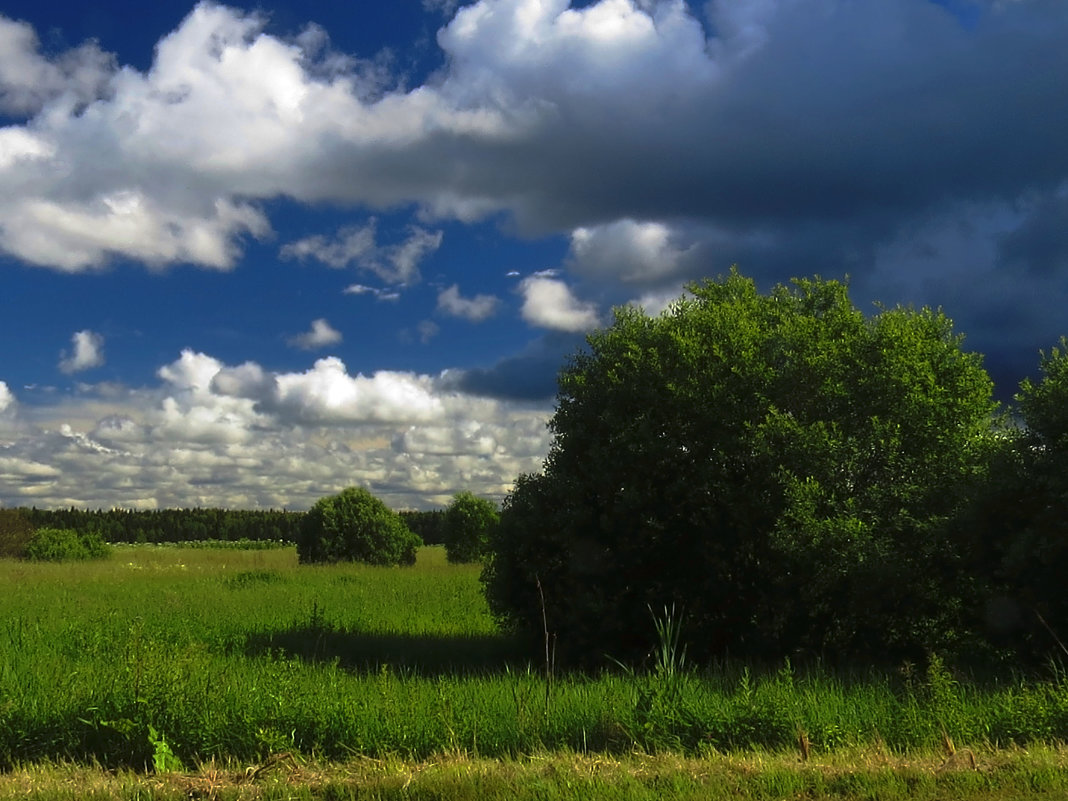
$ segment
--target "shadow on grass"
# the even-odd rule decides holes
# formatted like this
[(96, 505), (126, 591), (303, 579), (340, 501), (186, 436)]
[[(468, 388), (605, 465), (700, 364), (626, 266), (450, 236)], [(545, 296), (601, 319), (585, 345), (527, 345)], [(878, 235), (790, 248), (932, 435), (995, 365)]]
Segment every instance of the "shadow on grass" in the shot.
[(278, 631), (259, 632), (248, 635), (245, 645), (245, 654), (251, 656), (276, 656), (282, 658), (297, 658), (310, 663), (337, 663), (348, 671), (376, 673), (385, 665), (396, 671), (428, 677), (496, 673), (526, 662), (517, 641), (504, 635), (415, 635), (400, 633), (367, 632), (326, 625), (317, 625), (303, 622)]

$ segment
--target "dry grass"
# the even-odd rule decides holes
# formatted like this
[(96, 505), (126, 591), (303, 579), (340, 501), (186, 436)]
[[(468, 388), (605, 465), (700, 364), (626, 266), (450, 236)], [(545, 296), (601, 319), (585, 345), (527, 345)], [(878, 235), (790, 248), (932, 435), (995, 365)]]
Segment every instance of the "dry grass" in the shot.
[[(317, 762), (287, 753), (277, 754), (259, 765), (205, 763), (196, 772), (149, 775), (68, 764), (38, 764), (0, 775), (0, 799), (209, 799), (213, 801), (258, 801), (269, 798), (363, 797), (400, 799), (417, 790), (430, 797), (451, 797), (450, 788), (480, 788), (476, 797), (523, 799), (522, 788), (538, 786), (538, 797), (569, 798), (568, 787), (672, 787), (675, 797), (727, 798), (771, 798), (761, 780), (772, 774), (807, 776), (815, 787), (846, 779), (858, 788), (858, 798), (875, 789), (878, 797), (878, 787), (889, 778), (936, 779), (954, 771), (978, 771), (993, 779), (973, 792), (952, 786), (939, 799), (984, 799), (996, 797), (997, 775), (1068, 772), (1068, 746), (1029, 749), (990, 749), (976, 754), (964, 748), (948, 756), (935, 752), (911, 756), (893, 755), (882, 749), (844, 750), (801, 758), (795, 750), (788, 753), (752, 752), (691, 757), (674, 754), (587, 755), (570, 752), (540, 754), (512, 760), (489, 760), (451, 752), (422, 762), (358, 757), (342, 762)], [(547, 787), (561, 788), (561, 795), (545, 795)], [(470, 791), (456, 794), (471, 798)]]

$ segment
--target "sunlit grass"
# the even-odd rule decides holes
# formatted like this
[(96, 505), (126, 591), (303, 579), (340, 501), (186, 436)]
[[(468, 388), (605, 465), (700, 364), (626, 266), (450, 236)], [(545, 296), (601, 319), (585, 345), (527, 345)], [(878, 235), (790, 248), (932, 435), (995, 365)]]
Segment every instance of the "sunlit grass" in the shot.
[(511, 760), (492, 760), (458, 752), (439, 754), (427, 760), (353, 758), (329, 763), (290, 754), (276, 755), (260, 763), (208, 762), (194, 769), (150, 777), (126, 770), (110, 771), (67, 763), (28, 766), (0, 776), (0, 799), (33, 799), (40, 801), (77, 798), (110, 799), (358, 799), (478, 799), (482, 801), (553, 801), (598, 799), (716, 801), (723, 799), (779, 800), (789, 798), (972, 801), (1004, 801), (1022, 798), (1062, 798), (1068, 790), (1068, 750), (1041, 746), (1030, 751), (984, 751), (978, 755), (976, 769), (958, 769), (937, 753), (898, 757), (874, 750), (843, 750), (809, 763), (800, 763), (794, 753), (757, 750), (739, 754), (708, 754), (696, 757), (670, 753), (586, 754), (571, 752), (543, 752)]
[(164, 743), (187, 768), (213, 760), (252, 763), (282, 752), (319, 760), (363, 758), (427, 761), (446, 753), (515, 760), (542, 753), (601, 754), (605, 760), (633, 752), (697, 756), (795, 753), (823, 763), (842, 753), (880, 754), (890, 762), (943, 751), (948, 737), (960, 753), (994, 753), (1007, 746), (1052, 743), (1068, 738), (1068, 683), (1061, 672), (1037, 683), (1015, 679), (996, 686), (960, 681), (940, 665), (911, 675), (849, 674), (781, 665), (763, 670), (734, 664), (698, 666), (668, 674), (615, 671), (606, 656), (604, 672), (558, 675), (547, 685), (542, 665), (526, 661), (498, 631), (481, 594), (477, 566), (449, 565), (441, 548), (422, 549), (416, 567), (298, 566), (294, 549), (247, 551), (127, 546), (106, 562), (59, 565), (0, 561), (0, 746), (0, 770), (50, 759), (149, 770)]

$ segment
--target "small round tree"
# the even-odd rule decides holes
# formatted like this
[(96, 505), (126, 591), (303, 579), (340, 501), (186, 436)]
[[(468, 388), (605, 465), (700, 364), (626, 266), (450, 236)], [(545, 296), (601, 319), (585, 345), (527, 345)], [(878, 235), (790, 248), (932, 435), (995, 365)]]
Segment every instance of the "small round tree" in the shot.
[(444, 542), (448, 561), (454, 563), (477, 562), (485, 555), (491, 531), (499, 524), (499, 514), (495, 505), (486, 499), (478, 498), (466, 490), (456, 494), (445, 511), (444, 524)]
[(355, 561), (375, 565), (413, 565), (422, 540), (407, 528), (400, 516), (364, 488), (350, 487), (338, 494), (320, 499), (308, 512), (302, 520), (297, 543), (298, 558), (301, 563), (321, 563), (345, 561)]

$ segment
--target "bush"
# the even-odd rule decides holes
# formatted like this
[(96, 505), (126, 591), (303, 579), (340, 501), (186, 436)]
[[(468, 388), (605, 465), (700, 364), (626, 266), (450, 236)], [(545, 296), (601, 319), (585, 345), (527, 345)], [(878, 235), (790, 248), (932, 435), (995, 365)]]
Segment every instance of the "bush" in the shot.
[(856, 659), (917, 657), (929, 648), (948, 653), (965, 635), (961, 623), (979, 591), (967, 574), (973, 541), (956, 523), (986, 465), (993, 416), (992, 383), (977, 355), (964, 352), (949, 320), (934, 310), (882, 309), (869, 318), (854, 307), (843, 284), (813, 278), (761, 294), (753, 282), (734, 272), (723, 279), (689, 287), (692, 294), (656, 318), (630, 307), (617, 310), (614, 325), (588, 336), (588, 350), (577, 353), (560, 374), (557, 409), (549, 425), (555, 436), (541, 475), (523, 477), (505, 503), (484, 579), (491, 608), (507, 624), (538, 637), (545, 619), (563, 660), (641, 659), (656, 642), (647, 611), (673, 605), (686, 611), (686, 629), (693, 656), (735, 655), (772, 659), (799, 654)]
[(48, 561), (53, 562), (90, 560), (107, 558), (112, 550), (97, 533), (89, 532), (80, 534), (72, 529), (42, 528), (34, 533), (25, 549), (25, 558), (34, 561)]
[(420, 538), (409, 530), (399, 515), (365, 489), (351, 486), (338, 494), (320, 499), (302, 519), (297, 542), (298, 559), (302, 563), (327, 563), (345, 561), (353, 561), (376, 565), (414, 565), (417, 550), (422, 544)]
[(464, 491), (456, 494), (445, 511), (444, 522), (444, 543), (448, 561), (454, 563), (466, 563), (480, 561), (486, 552), (490, 535), (499, 522), (499, 514), (495, 505), (488, 500), (476, 497), (472, 493)]
[(33, 536), (34, 528), (22, 509), (0, 509), (0, 558), (21, 558), (25, 556), (26, 548)]

